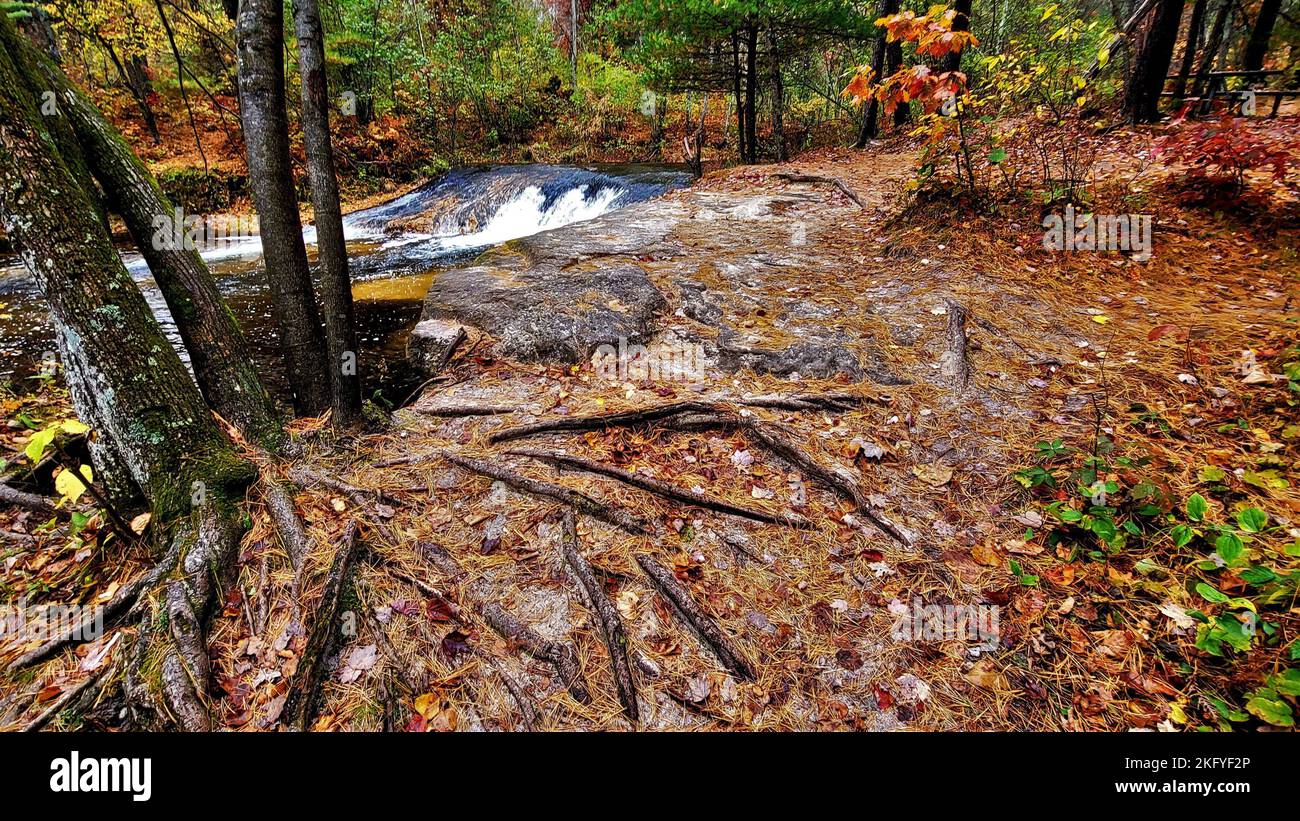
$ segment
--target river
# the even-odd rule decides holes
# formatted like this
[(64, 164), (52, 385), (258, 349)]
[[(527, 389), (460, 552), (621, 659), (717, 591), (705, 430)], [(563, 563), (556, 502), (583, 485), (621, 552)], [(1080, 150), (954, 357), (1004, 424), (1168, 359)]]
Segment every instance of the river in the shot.
[[(681, 167), (661, 165), (602, 165), (596, 166), (514, 165), (456, 169), (392, 201), (344, 216), (361, 346), (361, 368), (367, 397), (379, 392), (395, 399), (418, 378), (405, 361), (405, 340), (420, 311), (421, 301), (437, 273), (504, 242), (594, 217), (688, 184), (692, 176)], [(284, 396), (287, 390), (257, 235), (236, 234), (200, 248), (222, 292), (244, 330), (269, 389)], [(54, 339), (47, 307), (20, 260), (13, 256), (0, 258), (0, 384), (8, 382), (21, 392), (24, 380), (39, 371), (43, 359), (54, 356)], [(124, 250), (123, 259), (167, 334), (185, 357), (178, 334), (160, 292), (139, 253)], [(309, 225), (303, 233), (314, 259), (314, 228)]]

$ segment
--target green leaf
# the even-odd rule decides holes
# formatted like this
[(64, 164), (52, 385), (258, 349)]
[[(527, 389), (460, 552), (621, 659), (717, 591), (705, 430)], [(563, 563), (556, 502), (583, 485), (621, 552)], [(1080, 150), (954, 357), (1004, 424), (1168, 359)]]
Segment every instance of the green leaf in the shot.
[(1261, 532), (1265, 527), (1267, 523), (1267, 514), (1260, 509), (1251, 507), (1241, 510), (1237, 515), (1237, 520), (1240, 527), (1247, 532), (1254, 533)]
[(1202, 482), (1210, 483), (1223, 481), (1226, 477), (1225, 471), (1219, 467), (1213, 466), (1203, 466), (1198, 472), (1198, 479)]
[(1269, 680), (1269, 684), (1280, 693), (1290, 696), (1300, 696), (1300, 668), (1292, 668), (1284, 671), (1279, 675), (1271, 676)]
[(1246, 710), (1261, 720), (1272, 725), (1282, 727), (1291, 727), (1295, 725), (1291, 707), (1279, 698), (1275, 692), (1265, 689), (1261, 689), (1246, 702)]
[(1174, 527), (1170, 533), (1171, 538), (1175, 546), (1179, 548), (1186, 546), (1194, 536), (1194, 531), (1185, 525), (1180, 524)]
[(1225, 603), (1229, 601), (1229, 597), (1208, 584), (1202, 582), (1198, 582), (1195, 587), (1196, 592), (1206, 600), (1213, 603)]
[(1186, 513), (1191, 520), (1197, 522), (1201, 522), (1208, 508), (1206, 500), (1198, 492), (1190, 497), (1186, 503)]
[(1001, 148), (994, 148), (988, 155), (989, 162), (993, 164), (999, 164), (1005, 161), (1008, 155), (1005, 149)]
[(1225, 533), (1216, 538), (1216, 551), (1228, 566), (1236, 564), (1244, 550), (1244, 545), (1238, 536), (1232, 533)]

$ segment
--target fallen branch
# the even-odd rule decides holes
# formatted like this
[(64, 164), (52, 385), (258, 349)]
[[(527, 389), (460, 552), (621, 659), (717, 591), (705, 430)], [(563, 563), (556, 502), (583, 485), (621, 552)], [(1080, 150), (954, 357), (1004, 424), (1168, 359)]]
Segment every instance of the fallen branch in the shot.
[(314, 627), (300, 658), (297, 673), (288, 693), (280, 719), (285, 725), (303, 729), (311, 725), (319, 702), (323, 661), (335, 635), (335, 623), (340, 612), (340, 602), (349, 576), (358, 539), (358, 525), (352, 520), (344, 532), (329, 571), (321, 597), (312, 619)]
[(636, 556), (637, 562), (645, 572), (655, 587), (673, 604), (676, 611), (710, 649), (723, 665), (727, 669), (740, 678), (754, 679), (754, 672), (750, 665), (731, 645), (730, 641), (712, 617), (703, 612), (690, 594), (669, 571), (646, 554)]
[(714, 511), (762, 522), (809, 530), (813, 526), (811, 522), (794, 514), (775, 514), (743, 507), (709, 495), (683, 490), (663, 481), (609, 465), (566, 454), (540, 451), (529, 449), (517, 449), (506, 452), (511, 455), (523, 456), (616, 479), (626, 484), (676, 501)]
[(638, 720), (637, 687), (627, 657), (628, 641), (618, 612), (606, 594), (591, 565), (581, 552), (577, 534), (575, 517), (572, 509), (565, 509), (562, 525), (561, 550), (563, 557), (576, 579), (587, 605), (597, 617), (596, 621), (610, 658), (613, 676), (619, 699), (629, 720), (635, 724)]
[[(561, 682), (576, 701), (584, 705), (591, 701), (583, 680), (576, 650), (571, 643), (547, 640), (522, 623), (497, 603), (488, 600), (487, 591), (480, 592), (468, 586), (465, 591), (482, 618), (501, 637), (517, 645), (531, 656), (552, 666)], [(433, 543), (421, 542), (419, 546), (421, 554), (442, 574), (452, 579), (461, 578), (465, 574), (457, 562), (445, 551)]]
[(69, 511), (56, 507), (53, 499), (35, 494), (27, 493), (13, 488), (6, 484), (0, 483), (0, 503), (13, 505), (28, 509), (44, 515), (51, 515), (66, 518), (70, 515)]
[(862, 210), (866, 210), (866, 206), (857, 194), (853, 191), (841, 180), (837, 178), (788, 172), (775, 172), (771, 176), (796, 183), (817, 184), (826, 184), (834, 186), (841, 191)]
[(481, 460), (444, 451), (440, 454), (450, 462), (468, 470), (499, 480), (522, 492), (563, 502), (591, 516), (635, 535), (646, 535), (649, 531), (648, 525), (629, 513), (577, 491), (559, 484), (529, 478), (507, 468)]
[(301, 485), (312, 484), (318, 484), (347, 495), (359, 506), (369, 505), (374, 498), (394, 504), (400, 504), (400, 500), (384, 491), (361, 488), (341, 481), (304, 466), (297, 466), (290, 471), (290, 477)]

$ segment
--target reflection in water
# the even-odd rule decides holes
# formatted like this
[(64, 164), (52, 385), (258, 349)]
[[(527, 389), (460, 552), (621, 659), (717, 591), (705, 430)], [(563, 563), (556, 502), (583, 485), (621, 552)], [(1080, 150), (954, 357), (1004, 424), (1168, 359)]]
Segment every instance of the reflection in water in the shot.
[[(686, 184), (691, 177), (679, 168), (666, 166), (608, 166), (581, 168), (564, 166), (526, 165), (457, 169), (424, 186), (384, 204), (344, 217), (361, 345), (361, 370), (368, 392), (383, 391), (395, 397), (417, 378), (405, 364), (405, 338), (420, 313), (421, 302), (436, 272), (466, 261), (492, 245), (600, 215)], [(287, 392), (268, 290), (262, 274), (258, 237), (242, 237), (220, 248), (203, 251), (223, 294), (246, 334), (269, 388), (282, 394)], [(19, 381), (36, 371), (44, 354), (56, 348), (43, 301), (17, 258), (0, 259), (0, 382)], [(140, 255), (132, 252), (122, 256), (168, 336), (180, 348), (179, 336), (160, 293)], [(308, 225), (303, 238), (314, 241), (314, 228)]]

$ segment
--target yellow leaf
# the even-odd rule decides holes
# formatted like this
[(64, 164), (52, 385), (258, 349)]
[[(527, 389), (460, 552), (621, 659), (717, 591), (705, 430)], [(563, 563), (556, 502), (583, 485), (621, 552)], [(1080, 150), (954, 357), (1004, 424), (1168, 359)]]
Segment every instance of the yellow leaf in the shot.
[(78, 435), (88, 432), (90, 428), (78, 420), (74, 419), (63, 420), (60, 426), (63, 431), (70, 435)]
[(1092, 320), (1098, 324), (1106, 324), (1109, 320), (1108, 316), (1099, 314), (1092, 317)]
[(131, 530), (138, 535), (142, 534), (149, 523), (151, 519), (151, 513), (146, 512), (134, 517), (130, 523)]
[[(55, 478), (55, 491), (70, 504), (74, 504), (86, 490), (86, 486), (81, 477), (73, 470), (63, 469)], [(82, 466), (82, 473), (86, 475), (86, 480), (90, 481), (90, 470), (88, 466)]]

